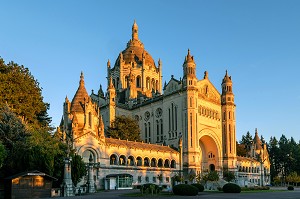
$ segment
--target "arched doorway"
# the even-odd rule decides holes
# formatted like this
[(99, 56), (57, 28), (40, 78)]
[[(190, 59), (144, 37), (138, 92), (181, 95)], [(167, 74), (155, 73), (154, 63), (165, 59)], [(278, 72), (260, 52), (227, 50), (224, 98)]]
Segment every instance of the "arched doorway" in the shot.
[(211, 137), (211, 134), (213, 133), (200, 132), (200, 136), (202, 134), (201, 138), (199, 139), (200, 155), (199, 159), (201, 164), (201, 168), (202, 172), (216, 171), (217, 169), (222, 167), (222, 163), (220, 161), (220, 155), (221, 149), (218, 143), (216, 143), (216, 138)]
[(215, 171), (215, 165), (214, 164), (210, 164), (209, 167), (209, 171)]

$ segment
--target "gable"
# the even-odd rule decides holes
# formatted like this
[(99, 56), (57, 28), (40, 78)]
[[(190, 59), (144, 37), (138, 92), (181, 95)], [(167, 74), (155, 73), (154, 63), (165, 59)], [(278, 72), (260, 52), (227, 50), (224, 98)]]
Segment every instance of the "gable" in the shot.
[(170, 81), (165, 85), (164, 90), (164, 94), (167, 94), (172, 93), (181, 89), (181, 82), (177, 80), (172, 77)]
[(204, 79), (198, 82), (198, 88), (199, 92), (198, 93), (198, 97), (208, 101), (210, 101), (214, 103), (220, 104), (221, 102), (221, 95), (217, 89), (214, 86), (208, 79)]

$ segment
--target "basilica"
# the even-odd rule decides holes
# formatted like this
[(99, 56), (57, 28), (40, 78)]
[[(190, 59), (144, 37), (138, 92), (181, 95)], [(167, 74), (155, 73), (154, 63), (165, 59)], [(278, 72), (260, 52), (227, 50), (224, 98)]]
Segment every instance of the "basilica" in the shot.
[[(189, 49), (183, 59), (182, 69), (178, 67), (182, 72), (182, 78), (176, 80), (173, 76), (163, 85), (162, 79), (162, 60), (155, 62), (139, 38), (138, 26), (135, 21), (132, 27), (132, 35), (125, 48), (118, 56), (114, 63), (107, 62), (107, 88), (104, 92), (101, 85), (98, 91), (88, 94), (85, 87), (83, 74), (81, 72), (78, 89), (70, 102), (66, 97), (63, 107), (63, 116), (59, 129), (65, 138), (71, 137), (73, 149), (92, 167), (91, 176), (84, 178), (82, 184), (88, 181), (93, 190), (102, 189), (125, 189), (145, 183), (153, 183), (161, 185), (170, 186), (174, 183), (174, 176), (183, 176), (183, 181), (189, 183), (195, 180), (191, 176), (203, 175), (211, 171), (217, 171), (221, 179), (224, 171), (233, 171), (236, 177), (235, 182), (242, 186), (251, 185), (265, 185), (270, 183), (270, 163), (266, 145), (261, 143), (256, 129), (254, 141), (248, 148), (248, 153), (246, 157), (237, 157), (236, 146), (236, 124), (235, 105), (233, 81), (228, 72), (224, 70), (224, 78), (220, 80), (220, 87), (212, 84), (207, 71), (203, 71), (201, 78), (197, 76), (195, 59)], [(128, 116), (134, 118), (139, 124), (142, 142), (114, 139), (106, 136), (106, 131), (117, 116)]]

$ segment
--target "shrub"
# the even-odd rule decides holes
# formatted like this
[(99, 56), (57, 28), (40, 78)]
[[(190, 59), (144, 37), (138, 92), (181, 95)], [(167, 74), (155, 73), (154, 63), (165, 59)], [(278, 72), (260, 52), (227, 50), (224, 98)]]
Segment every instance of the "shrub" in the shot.
[(195, 188), (198, 188), (198, 192), (203, 192), (204, 190), (204, 186), (203, 185), (198, 183), (195, 183), (190, 185), (197, 187)]
[(173, 192), (175, 195), (188, 196), (194, 196), (198, 194), (198, 188), (194, 186), (187, 184), (178, 184), (173, 187)]
[(143, 193), (156, 194), (160, 192), (161, 190), (161, 189), (158, 185), (150, 183), (146, 183), (148, 184), (143, 184), (140, 189), (141, 192)]
[(241, 187), (239, 185), (232, 183), (228, 183), (224, 185), (223, 188), (223, 192), (226, 193), (240, 193), (241, 191)]
[(287, 190), (294, 190), (294, 187), (293, 186), (289, 186), (288, 185)]

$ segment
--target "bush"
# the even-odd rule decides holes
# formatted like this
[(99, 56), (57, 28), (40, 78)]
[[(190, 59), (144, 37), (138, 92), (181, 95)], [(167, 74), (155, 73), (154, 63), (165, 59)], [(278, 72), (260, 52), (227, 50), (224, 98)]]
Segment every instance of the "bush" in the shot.
[(195, 183), (190, 185), (197, 187), (195, 188), (198, 188), (198, 192), (203, 192), (204, 190), (204, 186), (203, 185), (198, 183)]
[(198, 188), (194, 186), (187, 184), (178, 184), (173, 187), (173, 192), (175, 195), (188, 196), (194, 196), (198, 194)]
[(294, 187), (293, 186), (289, 186), (288, 185), (287, 190), (294, 190)]
[(150, 183), (146, 183), (148, 184), (144, 184), (140, 187), (140, 191), (143, 193), (146, 193), (153, 194), (151, 193), (155, 194), (159, 193), (161, 190), (161, 189), (158, 185)]
[(240, 193), (241, 191), (241, 187), (239, 185), (232, 183), (228, 183), (224, 185), (223, 188), (223, 192), (226, 193)]

